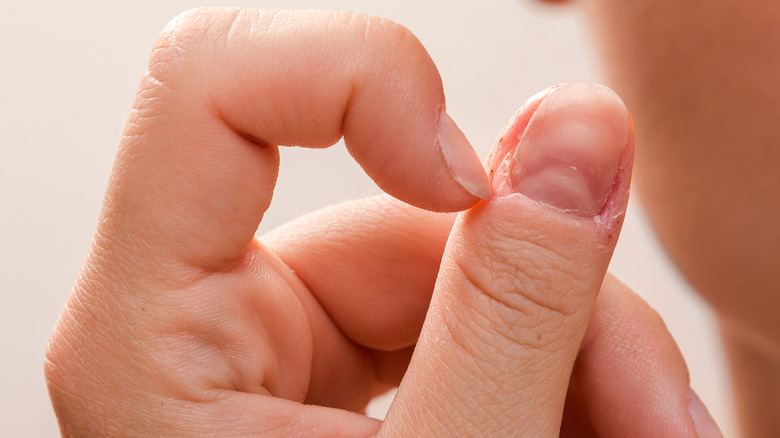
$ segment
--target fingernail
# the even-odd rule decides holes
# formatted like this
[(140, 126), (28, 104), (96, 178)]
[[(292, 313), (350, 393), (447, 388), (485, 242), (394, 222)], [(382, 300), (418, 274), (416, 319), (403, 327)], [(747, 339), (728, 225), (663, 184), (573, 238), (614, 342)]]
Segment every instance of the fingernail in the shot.
[(578, 82), (564, 85), (546, 98), (532, 116), (528, 125), (520, 137), (511, 174), (511, 182), (514, 190), (532, 199), (580, 217), (593, 217), (602, 210), (613, 187), (623, 152), (628, 139), (628, 118), (625, 105), (613, 91), (606, 87), (590, 83)]
[(718, 426), (701, 400), (692, 388), (689, 388), (689, 393), (688, 397), (689, 405), (689, 411), (694, 423), (699, 438), (723, 438), (723, 435)]
[(452, 176), (463, 188), (474, 195), (483, 199), (490, 199), (492, 195), (492, 189), (484, 168), (478, 156), (465, 136), (452, 119), (445, 111), (441, 111), (438, 127), (438, 140), (442, 154)]

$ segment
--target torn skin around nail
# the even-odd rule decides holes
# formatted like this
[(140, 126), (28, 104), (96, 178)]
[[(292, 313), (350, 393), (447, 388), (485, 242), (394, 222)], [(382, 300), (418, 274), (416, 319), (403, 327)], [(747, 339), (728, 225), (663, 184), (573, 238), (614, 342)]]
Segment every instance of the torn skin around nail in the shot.
[[(532, 117), (543, 101), (551, 94), (563, 85), (559, 85), (543, 91), (529, 99), (513, 116), (497, 140), (486, 160), (490, 170), (489, 177), (496, 197), (511, 196), (523, 196), (517, 194), (511, 183), (511, 173), (515, 163), (515, 151)], [(603, 207), (600, 212), (591, 218), (581, 218), (585, 220), (592, 220), (601, 232), (606, 244), (615, 239), (619, 236), (614, 230), (619, 230), (625, 215), (625, 210), (629, 194), (634, 154), (635, 133), (633, 119), (626, 109), (626, 115), (628, 119), (628, 133), (627, 142), (620, 159), (615, 181)]]

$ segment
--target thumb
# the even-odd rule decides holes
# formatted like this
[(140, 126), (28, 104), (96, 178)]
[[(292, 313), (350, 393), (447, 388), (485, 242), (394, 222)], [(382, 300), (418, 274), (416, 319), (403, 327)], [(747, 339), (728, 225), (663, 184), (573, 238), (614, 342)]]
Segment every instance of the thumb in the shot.
[(411, 363), (380, 434), (399, 436), (499, 436), (558, 437), (570, 374), (617, 239), (627, 200), (633, 150), (633, 129), (626, 108), (616, 94), (605, 87), (586, 83), (572, 83), (540, 94), (521, 108), (502, 134), (489, 158), (495, 196), (460, 215), (450, 235), (427, 318)]

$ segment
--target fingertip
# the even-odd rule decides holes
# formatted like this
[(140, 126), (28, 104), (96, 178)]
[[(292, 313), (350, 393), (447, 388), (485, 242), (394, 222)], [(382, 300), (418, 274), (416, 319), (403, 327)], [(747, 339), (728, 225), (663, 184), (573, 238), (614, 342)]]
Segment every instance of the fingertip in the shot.
[[(419, 208), (439, 212), (453, 212), (465, 210), (475, 205), (481, 199), (491, 199), (492, 188), (483, 164), (469, 141), (453, 119), (443, 108), (444, 92), (434, 92), (431, 86), (419, 90), (415, 100), (402, 103), (394, 102), (391, 106), (376, 107), (377, 97), (366, 93), (359, 94), (356, 101), (350, 102), (349, 116), (345, 121), (345, 141), (350, 152), (381, 189), (396, 198)], [(439, 84), (438, 73), (431, 69), (431, 77), (416, 81), (418, 88), (420, 83)]]
[(582, 82), (577, 82), (563, 85), (547, 97), (534, 112), (519, 138), (514, 155), (510, 156), (508, 183), (512, 190), (536, 201), (575, 216), (584, 217), (593, 217), (603, 209), (615, 183), (628, 136), (628, 119), (624, 103), (612, 90), (600, 85)]

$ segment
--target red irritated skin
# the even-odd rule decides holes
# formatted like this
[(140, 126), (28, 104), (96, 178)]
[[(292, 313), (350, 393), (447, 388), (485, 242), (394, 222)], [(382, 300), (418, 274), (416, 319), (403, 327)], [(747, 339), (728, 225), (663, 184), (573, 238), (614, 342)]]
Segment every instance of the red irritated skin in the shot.
[[(531, 198), (545, 197), (545, 191), (558, 191), (548, 195), (546, 203), (577, 216), (594, 217), (594, 221), (602, 226), (607, 239), (616, 239), (628, 199), (634, 155), (635, 140), (633, 119), (623, 103), (610, 89), (593, 84), (560, 84), (541, 91), (528, 100), (514, 115), (505, 127), (486, 159), (495, 196), (507, 196), (520, 192)], [(592, 101), (566, 102), (567, 109), (555, 108), (557, 99), (548, 99), (563, 87), (575, 87), (579, 86), (592, 87), (613, 98), (594, 110)], [(586, 115), (599, 116), (598, 112), (607, 117), (620, 113), (626, 113), (626, 124), (618, 125), (588, 123)], [(589, 149), (593, 154), (588, 162), (574, 163), (577, 155), (573, 148)], [(533, 143), (544, 137), (545, 160), (540, 158)], [(548, 174), (536, 180), (546, 184), (529, 182), (528, 174), (544, 172), (546, 166)], [(533, 123), (552, 111), (556, 112), (553, 122)], [(559, 131), (552, 140), (545, 131)], [(614, 158), (604, 160), (602, 155), (610, 155)], [(568, 184), (577, 179), (581, 184)], [(588, 129), (585, 136), (579, 130)], [(602, 130), (595, 136), (593, 130)]]

